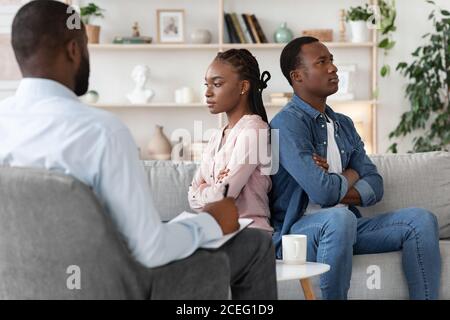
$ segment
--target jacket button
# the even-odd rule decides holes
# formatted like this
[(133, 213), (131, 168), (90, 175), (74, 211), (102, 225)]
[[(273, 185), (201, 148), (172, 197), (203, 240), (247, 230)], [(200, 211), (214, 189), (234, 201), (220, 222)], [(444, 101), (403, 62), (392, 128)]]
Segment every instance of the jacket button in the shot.
[(321, 125), (322, 128), (326, 127), (324, 126), (326, 125)]
[(341, 150), (342, 155), (344, 152), (344, 150)]
[(328, 142), (324, 141), (324, 145), (328, 144), (326, 143)]

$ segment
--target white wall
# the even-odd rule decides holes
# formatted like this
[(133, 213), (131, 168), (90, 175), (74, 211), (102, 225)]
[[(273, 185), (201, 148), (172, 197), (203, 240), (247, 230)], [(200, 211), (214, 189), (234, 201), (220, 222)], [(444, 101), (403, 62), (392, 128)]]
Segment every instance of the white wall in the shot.
[[(173, 101), (173, 91), (180, 86), (189, 85), (200, 95), (204, 74), (209, 63), (215, 55), (215, 50), (157, 51), (108, 51), (92, 50), (91, 55), (91, 88), (100, 92), (101, 102), (126, 102), (124, 95), (134, 87), (130, 75), (133, 65), (144, 63), (150, 66), (151, 72), (149, 86), (156, 91), (154, 101), (166, 102)], [(98, 21), (102, 26), (101, 42), (110, 42), (117, 35), (129, 35), (134, 22), (138, 21), (141, 27), (141, 34), (156, 37), (156, 8), (183, 8), (186, 12), (186, 33), (188, 43), (190, 33), (197, 28), (206, 28), (211, 30), (214, 42), (218, 41), (217, 13), (218, 9), (217, 0), (97, 0), (96, 3), (107, 10), (105, 19)], [(285, 20), (297, 36), (305, 28), (331, 28), (335, 30), (334, 37), (338, 39), (339, 9), (364, 3), (358, 0), (320, 0), (314, 1), (296, 0), (265, 1), (261, 0), (225, 0), (225, 10), (230, 11), (255, 13), (269, 39), (279, 24)], [(121, 108), (108, 110), (115, 112), (130, 128), (140, 148), (144, 150), (156, 124), (164, 125), (168, 137), (176, 128), (186, 128), (192, 132), (194, 121), (201, 120), (205, 129), (217, 127), (217, 119), (201, 108), (177, 109), (160, 108), (143, 110)], [(410, 53), (422, 43), (421, 35), (429, 31), (432, 26), (426, 19), (432, 7), (423, 0), (397, 0), (397, 30), (394, 36), (397, 44), (385, 60), (394, 68), (399, 61), (410, 61)], [(409, 108), (408, 102), (404, 97), (405, 79), (394, 71), (388, 79), (379, 78), (378, 141), (378, 152), (385, 152), (390, 143), (388, 135), (398, 122), (401, 114)], [(357, 99), (370, 99), (370, 50), (366, 48), (356, 49), (332, 49), (337, 64), (358, 63), (358, 68), (355, 91)], [(279, 50), (251, 50), (258, 59), (262, 70), (269, 70), (273, 76), (266, 93), (276, 91), (287, 91), (289, 88), (279, 69)], [(400, 142), (400, 151), (409, 150), (410, 140)], [(439, 5), (449, 8), (448, 0), (436, 0)], [(272, 109), (268, 115), (272, 115), (277, 111)], [(380, 54), (380, 66), (384, 59)]]

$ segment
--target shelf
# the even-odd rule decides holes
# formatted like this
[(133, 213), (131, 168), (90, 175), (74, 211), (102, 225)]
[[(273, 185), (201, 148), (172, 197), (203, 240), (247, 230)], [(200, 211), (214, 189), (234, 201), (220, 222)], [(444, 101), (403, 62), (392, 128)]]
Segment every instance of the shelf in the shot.
[[(245, 44), (237, 43), (226, 43), (221, 45), (219, 44), (90, 44), (88, 49), (95, 50), (111, 50), (128, 51), (151, 50), (215, 50), (236, 48), (257, 49), (282, 49), (287, 44), (283, 43), (266, 43), (262, 44), (250, 43)], [(348, 42), (323, 42), (329, 48), (372, 48), (376, 44), (372, 42), (356, 43)]]
[[(105, 103), (91, 104), (91, 106), (99, 108), (206, 108), (206, 104), (201, 102), (184, 104), (180, 104), (172, 102), (156, 102), (148, 104), (141, 104), (135, 105), (127, 103)], [(330, 105), (362, 105), (360, 104), (368, 105), (372, 105), (376, 104), (376, 100), (360, 100), (338, 101), (333, 101), (331, 100), (327, 103)], [(286, 104), (276, 104), (268, 102), (264, 102), (265, 108), (275, 108), (282, 107)]]
[[(261, 44), (249, 43), (245, 44), (231, 43), (222, 44), (222, 48), (227, 49), (233, 48), (262, 49), (282, 49), (287, 43), (267, 43)], [(358, 43), (346, 42), (322, 42), (329, 48), (362, 48), (366, 47), (369, 48), (373, 47), (375, 44), (371, 42)]]
[(140, 104), (118, 103), (103, 103), (91, 104), (91, 106), (99, 108), (201, 108), (206, 107), (206, 103), (199, 103), (201, 102), (196, 103), (180, 104), (172, 102), (153, 102), (155, 103), (144, 104)]
[(197, 50), (195, 49), (204, 50), (202, 49), (219, 50), (219, 44), (89, 44), (89, 49), (94, 50), (117, 50), (124, 51), (122, 50), (130, 51), (137, 50), (135, 51), (144, 50), (183, 50), (188, 49)]

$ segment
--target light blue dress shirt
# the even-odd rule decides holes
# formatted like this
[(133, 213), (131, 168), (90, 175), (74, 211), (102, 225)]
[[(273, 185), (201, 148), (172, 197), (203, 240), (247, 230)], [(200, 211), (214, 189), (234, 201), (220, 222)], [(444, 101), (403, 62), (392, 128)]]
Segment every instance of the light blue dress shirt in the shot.
[(201, 213), (195, 218), (171, 224), (162, 223), (153, 202), (143, 166), (139, 159), (137, 147), (128, 129), (118, 118), (108, 112), (83, 105), (71, 90), (59, 83), (51, 80), (34, 78), (26, 78), (21, 81), (15, 96), (0, 102), (0, 165), (7, 166), (44, 168), (72, 176), (91, 187), (124, 238), (133, 256), (146, 267), (157, 267), (189, 256), (201, 245), (222, 236), (221, 228), (212, 216), (206, 213)]

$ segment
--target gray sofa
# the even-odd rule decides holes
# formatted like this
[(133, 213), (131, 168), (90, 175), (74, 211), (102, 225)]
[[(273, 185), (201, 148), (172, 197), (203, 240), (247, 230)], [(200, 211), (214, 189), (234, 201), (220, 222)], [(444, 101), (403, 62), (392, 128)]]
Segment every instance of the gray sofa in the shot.
[[(200, 250), (189, 258), (160, 268), (148, 269), (140, 265), (130, 256), (126, 247), (103, 212), (91, 190), (72, 178), (44, 170), (0, 167), (0, 278), (0, 299), (179, 299), (228, 298), (228, 289), (225, 285), (228, 268), (224, 254)], [(440, 152), (434, 153), (407, 155), (372, 156), (385, 180), (385, 199), (374, 207), (363, 210), (364, 216), (400, 207), (413, 206), (424, 207), (434, 212), (438, 218), (441, 238), (450, 238), (450, 154)], [(401, 268), (401, 255), (397, 252), (381, 254), (355, 256), (349, 299), (408, 299), (407, 290)], [(188, 186), (197, 167), (197, 163), (178, 163), (159, 161), (145, 161), (145, 166), (152, 196), (163, 220), (167, 221), (184, 210), (189, 210), (187, 199)], [(442, 275), (441, 298), (450, 300), (450, 240), (442, 240), (440, 244), (442, 256)], [(297, 281), (279, 282), (279, 299), (303, 299), (303, 294)], [(370, 290), (366, 284), (369, 279), (368, 266), (377, 265), (381, 272), (381, 288)], [(74, 274), (71, 266), (79, 267), (81, 288), (70, 290)], [(316, 277), (313, 282), (318, 298), (320, 294)], [(187, 275), (186, 268), (192, 271)]]
[[(442, 260), (441, 290), (440, 299), (450, 299), (450, 154), (443, 152), (396, 155), (375, 155), (371, 157), (384, 179), (384, 199), (375, 206), (361, 209), (363, 216), (369, 216), (398, 208), (414, 206), (426, 208), (436, 214), (440, 228), (440, 244)], [(408, 292), (401, 266), (401, 256), (399, 251), (389, 253), (354, 256), (352, 277), (349, 295), (349, 299), (408, 299)], [(163, 220), (169, 220), (181, 211), (190, 210), (186, 197), (188, 186), (197, 167), (196, 163), (178, 163), (155, 161), (146, 161), (145, 164), (153, 196)], [(297, 281), (284, 281), (278, 283), (279, 299), (303, 299), (303, 294)], [(373, 273), (374, 267), (380, 271), (380, 288), (370, 285)], [(321, 297), (317, 276), (313, 281), (317, 297)]]

